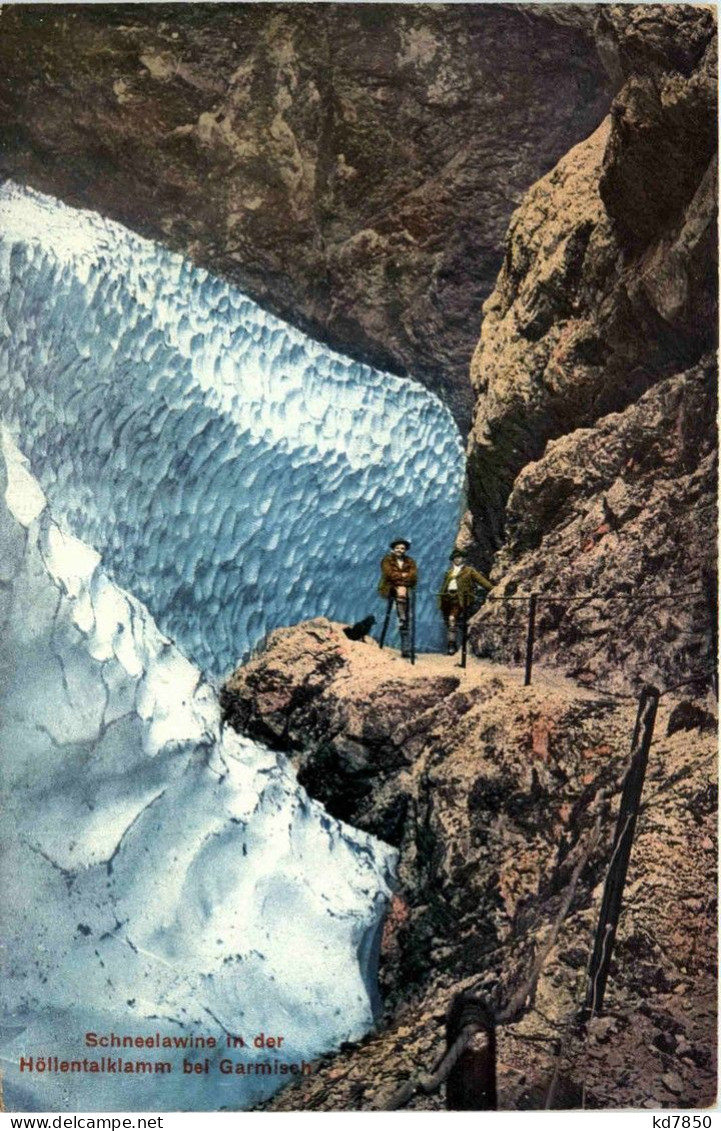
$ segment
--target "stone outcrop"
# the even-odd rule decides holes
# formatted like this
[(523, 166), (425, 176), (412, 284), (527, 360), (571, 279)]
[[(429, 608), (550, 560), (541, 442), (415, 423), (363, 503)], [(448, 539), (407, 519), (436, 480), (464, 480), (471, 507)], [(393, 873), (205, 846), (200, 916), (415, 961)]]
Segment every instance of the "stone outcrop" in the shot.
[(223, 274), (267, 307), (347, 353), (400, 373), (411, 373), (441, 394), (465, 429), (472, 405), (467, 369), (478, 333), (481, 304), (494, 286), (509, 217), (527, 187), (597, 125), (609, 106), (608, 80), (593, 41), (593, 9), (474, 5), (198, 4), (173, 8), (145, 5), (5, 6), (0, 15), (0, 172), (75, 204), (95, 209)]
[[(450, 999), (462, 987), (482, 993), (509, 1021), (498, 1029), (499, 1108), (543, 1108), (555, 1069), (559, 1068), (554, 1106), (622, 1107), (693, 1107), (711, 1102), (715, 1094), (714, 853), (716, 795), (714, 721), (707, 707), (674, 696), (662, 698), (605, 1007), (585, 1042), (573, 1025), (598, 912), (635, 715), (635, 701), (587, 691), (541, 669), (528, 689), (519, 670), (475, 661), (463, 673), (451, 657), (420, 656), (415, 669), (372, 641), (353, 644), (330, 622), (320, 619), (271, 634), (264, 650), (230, 679), (221, 696), (226, 721), (285, 750), (296, 763), (300, 781), (334, 813), (394, 842), (400, 849), (399, 884), (382, 943), (381, 978), (386, 994), (386, 1016), (378, 1032), (317, 1066), (316, 1075), (272, 1101), (274, 1109), (354, 1110), (381, 1106), (400, 1083), (428, 1069), (443, 1048), (443, 1019)], [(442, 1108), (443, 1094), (412, 1100), (411, 1108)], [(567, 916), (560, 915), (576, 866), (580, 873)], [(540, 963), (537, 985), (530, 977)]]
[(632, 405), (650, 386), (688, 368), (714, 347), (716, 334), (716, 48), (714, 18), (708, 10), (674, 6), (610, 7), (602, 9), (597, 26), (600, 49), (620, 88), (606, 121), (531, 189), (510, 223), (505, 260), (494, 293), (485, 304), (482, 334), (470, 371), (478, 400), (469, 445), (469, 513), (463, 537), (486, 568), (504, 540), (505, 507), (517, 475), (528, 462), (540, 458), (548, 442)]

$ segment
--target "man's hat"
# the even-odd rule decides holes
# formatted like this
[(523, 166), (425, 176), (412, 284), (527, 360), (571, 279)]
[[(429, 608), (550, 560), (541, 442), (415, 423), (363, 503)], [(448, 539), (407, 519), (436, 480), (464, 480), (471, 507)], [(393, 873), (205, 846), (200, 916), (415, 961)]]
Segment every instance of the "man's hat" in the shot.
[(450, 560), (453, 560), (457, 558), (467, 558), (467, 551), (459, 548), (455, 548), (450, 555)]
[(395, 539), (390, 542), (390, 548), (392, 549), (399, 545), (404, 545), (405, 549), (409, 549), (411, 545), (410, 541), (406, 539), (401, 538), (399, 539)]

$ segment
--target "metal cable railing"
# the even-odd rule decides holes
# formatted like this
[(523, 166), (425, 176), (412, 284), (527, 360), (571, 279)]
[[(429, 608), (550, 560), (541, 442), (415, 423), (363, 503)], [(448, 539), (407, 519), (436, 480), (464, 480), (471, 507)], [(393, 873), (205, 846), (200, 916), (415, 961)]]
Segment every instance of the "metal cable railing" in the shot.
[[(542, 603), (560, 605), (599, 602), (663, 603), (667, 601), (677, 602), (689, 598), (705, 598), (708, 605), (712, 639), (712, 650), (715, 658), (718, 650), (718, 627), (717, 584), (714, 575), (708, 572), (704, 574), (705, 584), (703, 588), (682, 590), (671, 592), (652, 592), (635, 590), (623, 593), (600, 593), (568, 594), (548, 592), (534, 592), (522, 594), (488, 594), (485, 602), (517, 603), (528, 602), (528, 620), (526, 633), (524, 685), (529, 687), (532, 677), (538, 606)], [(460, 668), (467, 668), (468, 635), (469, 622), (473, 613), (473, 602), (467, 600), (460, 603), (461, 654)], [(416, 657), (415, 639), (416, 631), (415, 588), (409, 588), (407, 630), (410, 635), (410, 649), (406, 653), (414, 664)], [(391, 593), (388, 598), (380, 640), (380, 648), (384, 648), (394, 597)], [(718, 680), (717, 667), (711, 671), (711, 682), (718, 699)], [(699, 677), (693, 676), (687, 682), (697, 682)]]
[[(704, 588), (677, 591), (672, 593), (636, 591), (612, 594), (570, 594), (533, 592), (526, 594), (488, 594), (486, 602), (528, 602), (528, 619), (526, 635), (524, 686), (531, 685), (536, 635), (536, 621), (538, 605), (543, 602), (562, 605), (599, 601), (609, 602), (624, 601), (662, 603), (666, 601), (677, 601), (687, 598), (705, 598), (708, 606), (712, 638), (713, 656), (717, 656), (717, 586), (712, 574), (706, 574)], [(711, 670), (711, 680), (718, 699), (718, 683), (717, 668)], [(697, 682), (699, 677), (694, 675), (687, 682)], [(464, 655), (461, 666), (466, 667)]]

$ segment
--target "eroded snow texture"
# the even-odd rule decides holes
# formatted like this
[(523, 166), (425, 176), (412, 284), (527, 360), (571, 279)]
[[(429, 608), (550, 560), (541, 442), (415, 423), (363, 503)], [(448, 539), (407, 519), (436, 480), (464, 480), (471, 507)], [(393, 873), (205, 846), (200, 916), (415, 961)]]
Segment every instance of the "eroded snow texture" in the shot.
[(3, 979), (2, 1068), (6, 1104), (12, 1110), (153, 1110), (239, 1108), (255, 1103), (289, 1077), (221, 1076), (215, 1066), (221, 1055), (244, 1061), (267, 1056), (252, 1049), (184, 1054), (212, 1060), (209, 1074), (182, 1074), (183, 1055), (150, 1049), (121, 1051), (126, 1060), (172, 1060), (171, 1075), (19, 1073), (19, 1058), (81, 1060), (119, 1052), (84, 1048), (85, 1033), (136, 1035), (239, 1035), (250, 1041), (260, 1031), (285, 1035), (281, 1059), (295, 1063), (363, 1033), (372, 1022), (372, 953), (393, 854), (384, 845), (331, 819), (298, 786), (284, 759), (220, 727), (217, 699), (198, 671), (161, 635), (145, 607), (106, 578), (97, 553), (65, 532), (53, 519), (27, 466), (4, 432), (0, 474), (0, 747), (3, 753), (2, 814)]
[(206, 673), (224, 674), (271, 628), (319, 614), (350, 622), (384, 610), (376, 592), (379, 560), (392, 536), (411, 537), (421, 573), (418, 615), (418, 645), (437, 644), (440, 628), (434, 600), (459, 519), (463, 463), (459, 434), (446, 408), (422, 387), (339, 356), (266, 313), (233, 287), (115, 224), (8, 183), (0, 191), (0, 410), (21, 444), (55, 511), (74, 533), (100, 550), (113, 577), (146, 603), (160, 625)]

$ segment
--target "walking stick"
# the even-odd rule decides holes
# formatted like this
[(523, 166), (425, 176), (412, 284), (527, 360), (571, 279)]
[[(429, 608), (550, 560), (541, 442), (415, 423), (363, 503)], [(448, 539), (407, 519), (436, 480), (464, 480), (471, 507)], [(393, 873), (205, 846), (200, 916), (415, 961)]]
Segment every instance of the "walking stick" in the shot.
[(390, 617), (393, 599), (393, 592), (392, 590), (388, 597), (386, 611), (379, 643), (380, 648), (383, 650)]
[(414, 665), (416, 656), (415, 644), (416, 622), (416, 599), (415, 586), (409, 590), (410, 598), (409, 604), (410, 622), (410, 660), (412, 665)]
[(462, 639), (461, 652), (461, 659), (460, 666), (465, 670), (467, 662), (468, 623), (468, 601), (465, 597), (461, 607), (461, 615), (462, 619), (461, 624)]

